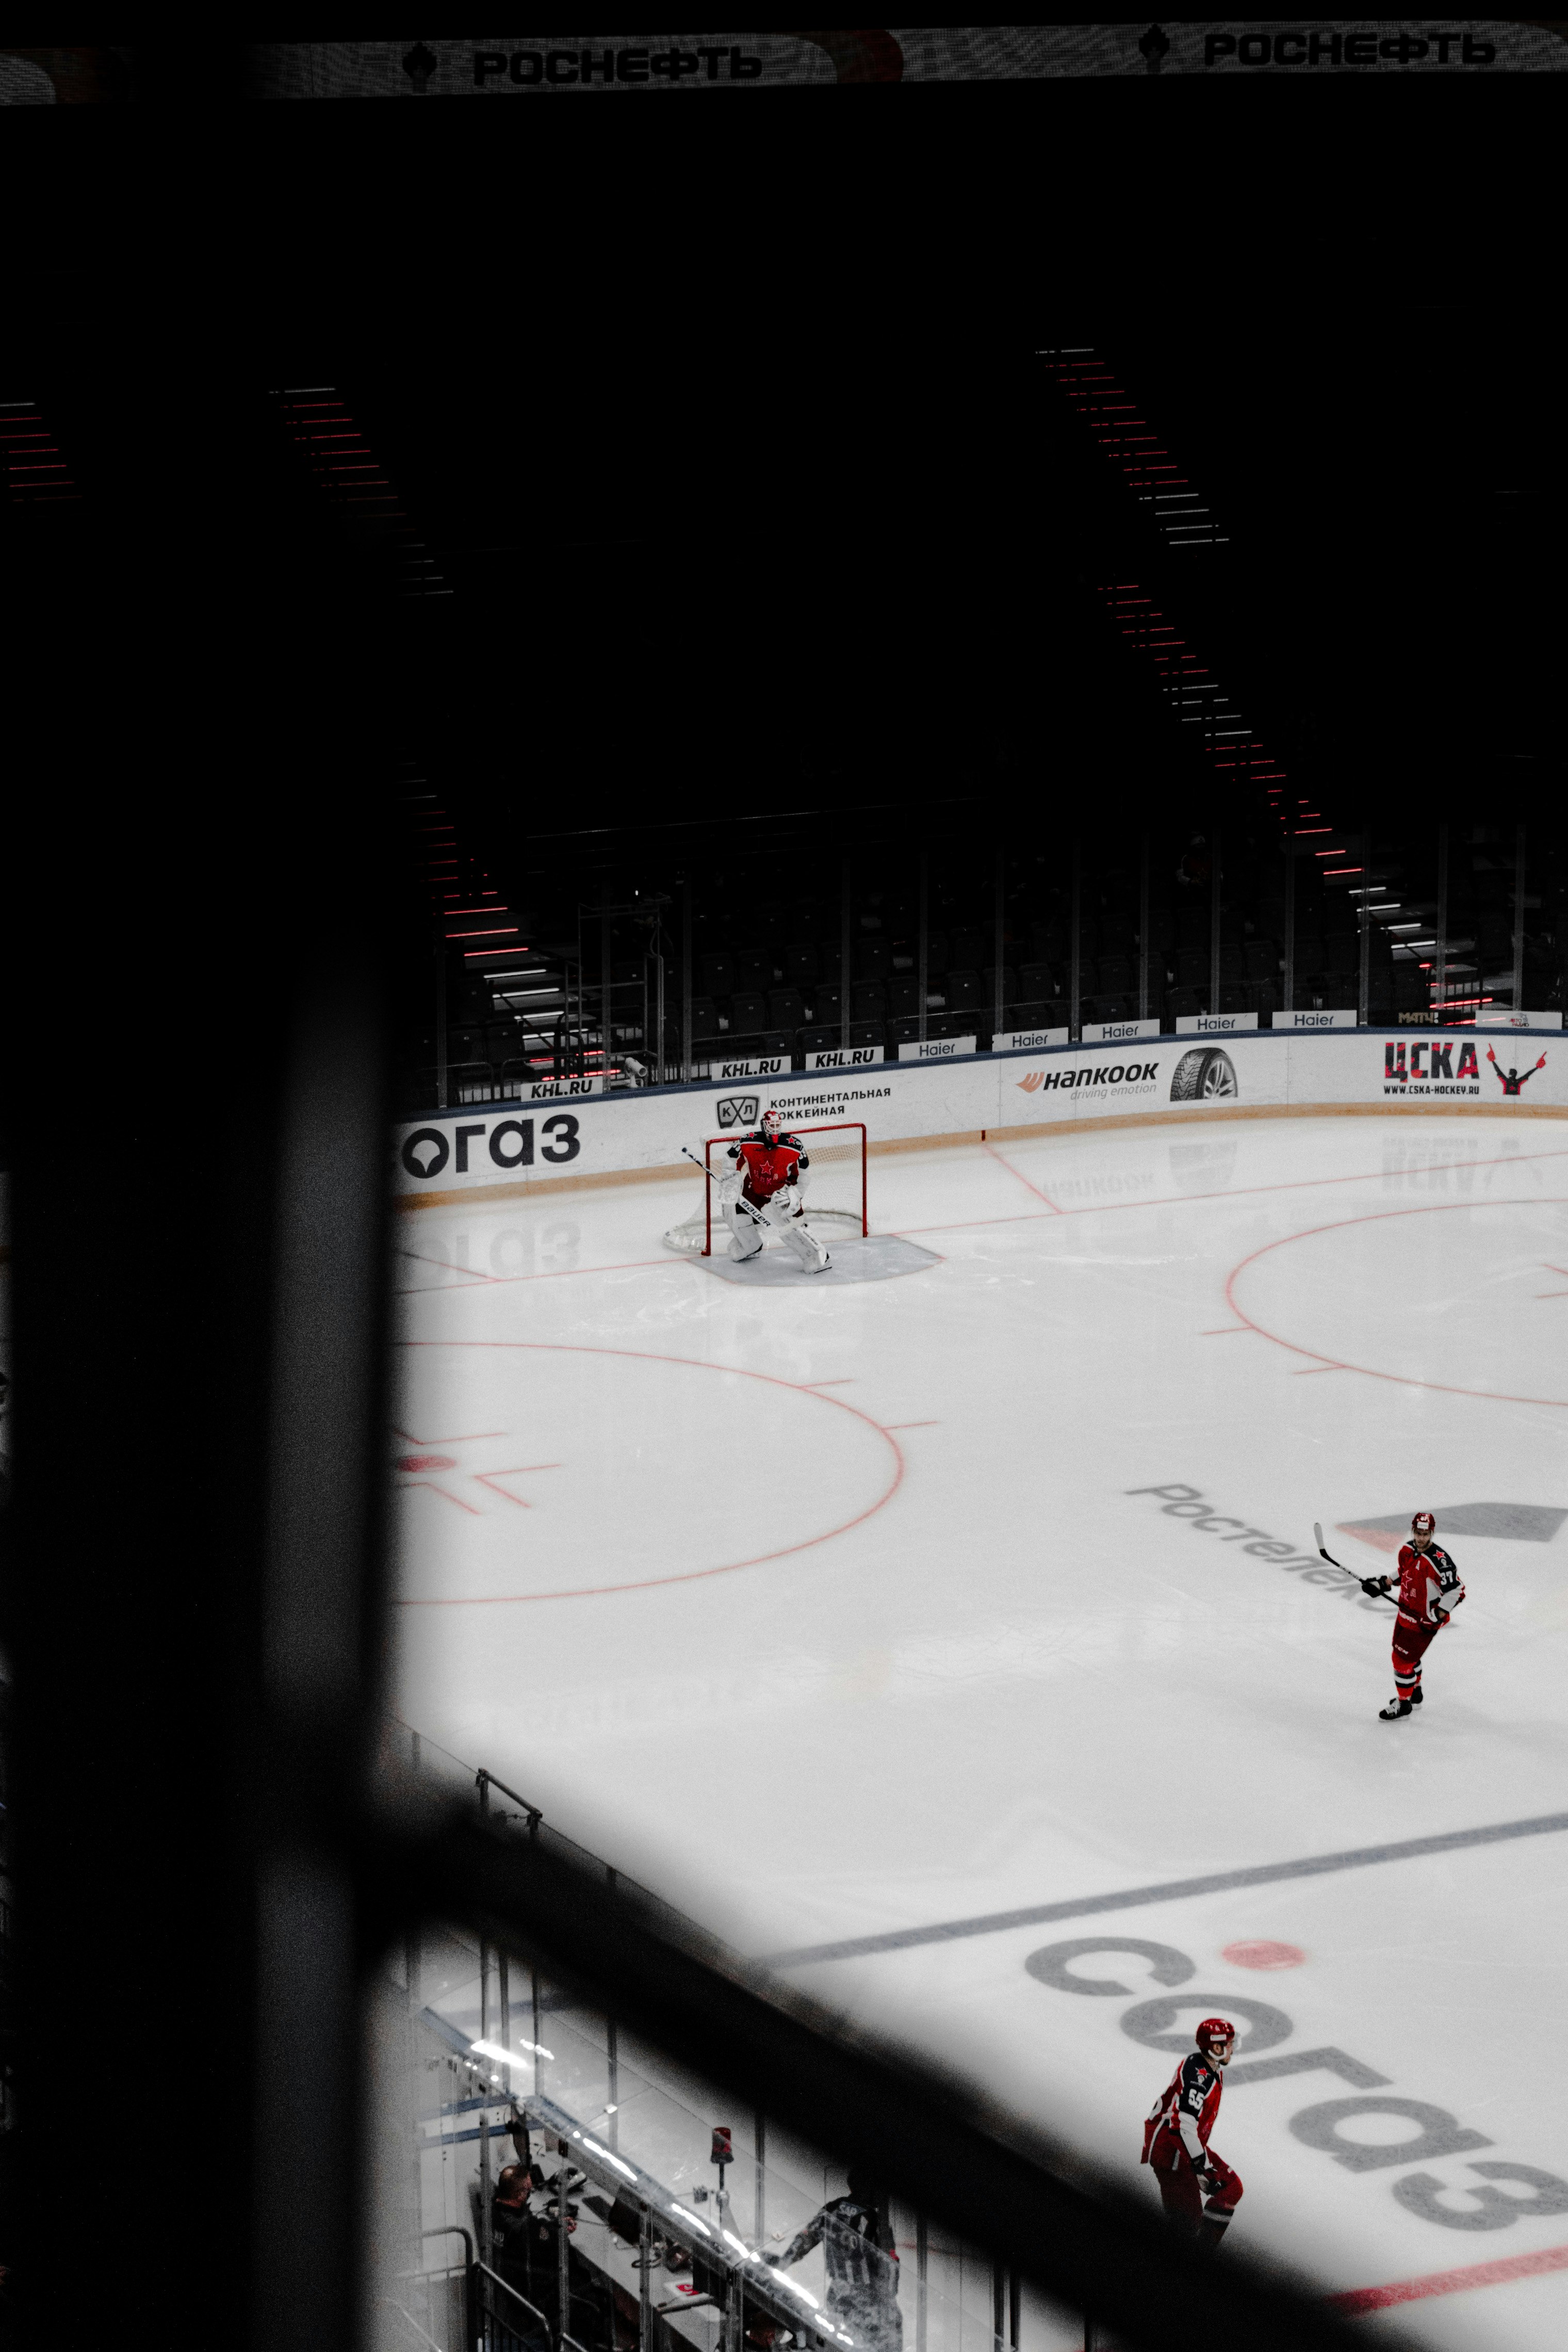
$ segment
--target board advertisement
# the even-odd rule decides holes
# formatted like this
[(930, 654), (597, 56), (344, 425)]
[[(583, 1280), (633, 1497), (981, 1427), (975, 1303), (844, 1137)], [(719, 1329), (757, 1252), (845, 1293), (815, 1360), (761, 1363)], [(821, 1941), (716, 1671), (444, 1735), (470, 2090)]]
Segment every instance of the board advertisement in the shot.
[(406, 1122), (394, 1132), (394, 1191), (405, 1206), (487, 1190), (514, 1193), (542, 1184), (679, 1171), (682, 1154), (717, 1133), (752, 1129), (766, 1108), (787, 1126), (864, 1122), (870, 1150), (931, 1139), (976, 1139), (1088, 1120), (1174, 1119), (1287, 1110), (1409, 1108), (1568, 1112), (1568, 1051), (1560, 1030), (1512, 1032), (1245, 1033), (1221, 1039), (1168, 1038), (838, 1070), (792, 1071), (552, 1105), (464, 1106)]

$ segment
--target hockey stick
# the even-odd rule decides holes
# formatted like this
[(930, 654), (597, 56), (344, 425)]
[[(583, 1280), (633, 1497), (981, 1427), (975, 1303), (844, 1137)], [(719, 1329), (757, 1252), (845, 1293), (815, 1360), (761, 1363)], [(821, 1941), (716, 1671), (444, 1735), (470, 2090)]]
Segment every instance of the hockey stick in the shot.
[[(1323, 1544), (1323, 1530), (1321, 1523), (1314, 1523), (1313, 1530), (1320, 1557), (1341, 1572), (1355, 1577), (1358, 1583), (1364, 1583), (1364, 1580), (1356, 1575), (1356, 1571), (1346, 1567), (1328, 1553)], [(1390, 1593), (1384, 1593), (1378, 1596), (1397, 1608), (1397, 1603)]]

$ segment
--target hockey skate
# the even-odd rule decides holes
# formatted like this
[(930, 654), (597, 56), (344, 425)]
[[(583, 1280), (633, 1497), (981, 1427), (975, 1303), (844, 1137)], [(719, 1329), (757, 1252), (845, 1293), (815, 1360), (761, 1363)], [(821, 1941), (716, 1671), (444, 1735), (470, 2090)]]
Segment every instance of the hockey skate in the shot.
[(1408, 1717), (1413, 1712), (1412, 1702), (1396, 1696), (1380, 1712), (1380, 1720), (1392, 1720)]
[(1409, 1695), (1412, 1706), (1420, 1706), (1423, 1702), (1424, 1694), (1421, 1685), (1417, 1685)]

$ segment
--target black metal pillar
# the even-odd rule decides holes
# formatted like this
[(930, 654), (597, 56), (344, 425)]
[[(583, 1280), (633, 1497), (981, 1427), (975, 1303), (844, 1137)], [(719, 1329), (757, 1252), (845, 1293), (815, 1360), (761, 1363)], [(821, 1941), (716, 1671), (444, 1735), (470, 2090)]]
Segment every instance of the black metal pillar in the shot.
[(1072, 859), (1070, 958), (1070, 1004), (1069, 1014), (1070, 1033), (1076, 1039), (1080, 1034), (1080, 1003), (1081, 870), (1081, 845), (1075, 839)]

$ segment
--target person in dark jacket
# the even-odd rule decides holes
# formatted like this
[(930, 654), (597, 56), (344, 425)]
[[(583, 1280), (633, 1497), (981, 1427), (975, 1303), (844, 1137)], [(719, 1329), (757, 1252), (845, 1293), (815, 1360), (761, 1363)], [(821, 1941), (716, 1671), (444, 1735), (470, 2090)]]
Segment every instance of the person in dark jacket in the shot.
[(865, 2173), (851, 2170), (847, 2195), (828, 2200), (781, 2253), (767, 2258), (779, 2267), (791, 2267), (819, 2243), (823, 2244), (827, 2277), (826, 2307), (844, 2333), (853, 2337), (857, 2352), (901, 2352), (901, 2317), (898, 2303), (898, 2256), (895, 2239), (885, 2217), (885, 2200)]

